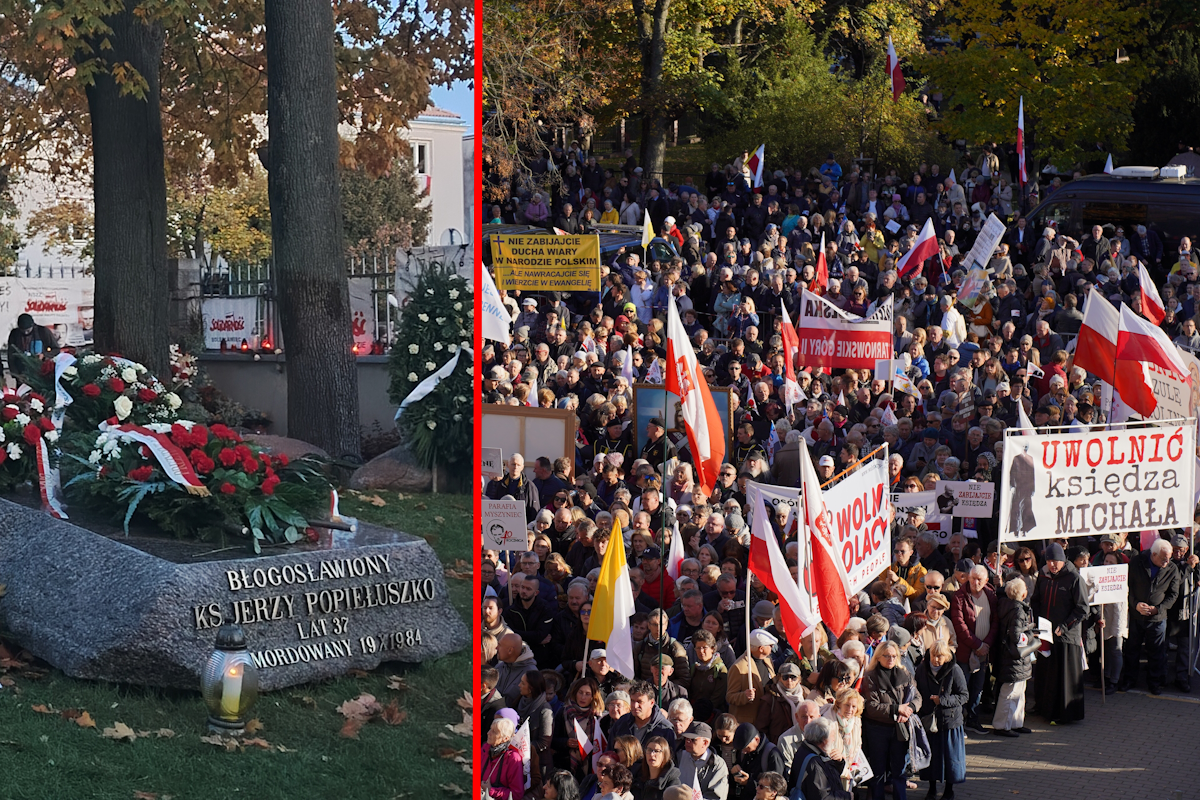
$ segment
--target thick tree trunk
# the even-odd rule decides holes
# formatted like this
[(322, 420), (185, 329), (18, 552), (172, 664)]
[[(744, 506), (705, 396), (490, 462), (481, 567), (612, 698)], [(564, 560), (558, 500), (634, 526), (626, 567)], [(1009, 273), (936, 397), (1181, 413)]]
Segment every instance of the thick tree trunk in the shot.
[(334, 54), (335, 33), (332, 7), (328, 0), (266, 0), (265, 9), (268, 74), (268, 120), (270, 141), (268, 171), (274, 260), (287, 361), (289, 434), (319, 446), (335, 457), (359, 456), (360, 440), (357, 371), (354, 359), (346, 267), (344, 261), (338, 161), (339, 150), (336, 72)]
[(665, 40), (669, 11), (670, 0), (657, 0), (652, 9), (641, 0), (634, 4), (639, 20), (639, 33), (642, 57), (641, 99), (642, 103), (641, 144), (641, 159), (646, 177), (662, 179), (667, 135), (666, 125), (667, 119), (663, 109), (661, 90), (666, 45)]
[(164, 39), (160, 26), (147, 26), (128, 9), (106, 20), (112, 28), (111, 49), (95, 48), (107, 65), (129, 63), (148, 84), (143, 98), (124, 93), (111, 75), (102, 71), (87, 90), (94, 162), (95, 278), (95, 346), (99, 352), (115, 352), (144, 364), (155, 374), (169, 379), (169, 280), (167, 260), (166, 197), (159, 75)]

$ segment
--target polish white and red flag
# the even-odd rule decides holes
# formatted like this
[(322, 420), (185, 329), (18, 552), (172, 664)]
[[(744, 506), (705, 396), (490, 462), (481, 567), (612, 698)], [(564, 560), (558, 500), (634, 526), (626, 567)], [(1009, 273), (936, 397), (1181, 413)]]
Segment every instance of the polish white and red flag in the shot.
[(820, 484), (805, 438), (799, 439), (804, 530), (811, 540), (811, 571), (814, 595), (817, 599), (821, 618), (836, 637), (841, 634), (849, 619), (848, 597), (852, 594), (848, 574), (839, 554), (830, 524), (832, 517), (823, 500)]
[(746, 163), (747, 167), (751, 174), (752, 189), (756, 192), (760, 192), (763, 185), (762, 175), (763, 171), (763, 165), (765, 154), (765, 144), (760, 146), (749, 158)]
[(811, 291), (817, 295), (824, 296), (827, 290), (829, 277), (827, 260), (825, 255), (826, 239), (823, 231), (820, 245), (820, 249), (817, 256), (813, 282)]
[[(768, 590), (778, 597), (784, 631), (788, 641), (797, 652), (801, 652), (801, 639), (812, 632), (819, 620), (812, 612), (809, 602), (793, 577), (779, 545), (777, 535), (767, 516), (767, 502), (763, 488), (753, 481), (746, 481), (746, 499), (752, 508), (749, 568)], [(783, 487), (769, 487), (773, 496), (779, 496), (782, 492), (792, 494), (788, 501), (799, 502), (799, 489), (793, 489), (789, 492)], [(806, 451), (801, 454), (802, 460), (807, 457)]]
[(682, 325), (674, 297), (669, 299), (667, 329), (667, 366), (666, 385), (668, 390), (679, 397), (690, 449), (697, 468), (696, 479), (707, 495), (714, 488), (725, 453), (725, 444), (722, 423), (707, 383), (700, 369), (692, 346), (686, 331)]
[(1023, 96), (1020, 96), (1017, 129), (1016, 147), (1018, 158), (1018, 172), (1019, 184), (1023, 186), (1028, 182), (1028, 178), (1025, 159), (1024, 134)]
[(805, 398), (799, 386), (795, 370), (795, 365), (800, 347), (799, 337), (781, 298), (782, 320), (781, 330), (785, 362), (784, 400), (789, 413), (795, 404)]
[(601, 728), (599, 716), (594, 720), (593, 735), (591, 742), (592, 748), (592, 761), (593, 771), (597, 768), (600, 757), (607, 750), (607, 740)]
[(891, 37), (889, 35), (887, 49), (887, 67), (891, 82), (893, 101), (897, 101), (905, 88), (905, 81), (900, 68), (898, 57), (893, 45)]
[(575, 739), (580, 752), (581, 759), (585, 758), (593, 749), (593, 745), (587, 734), (583, 730), (579, 723), (579, 721), (576, 717), (573, 721)]
[(1092, 285), (1087, 298), (1083, 319), (1076, 343), (1073, 365), (1081, 368), (1110, 384), (1115, 385), (1115, 366), (1121, 313)]
[(1126, 306), (1121, 306), (1116, 358), (1114, 389), (1120, 394), (1123, 402), (1144, 418), (1151, 416), (1157, 407), (1157, 400), (1153, 393), (1151, 379), (1147, 372), (1147, 365), (1157, 366), (1179, 380), (1191, 384), (1191, 375), (1177, 348), (1160, 328), (1139, 316)]
[(938, 254), (940, 250), (933, 224), (932, 218), (928, 218), (923, 226), (914, 245), (901, 257), (896, 266), (898, 274), (901, 279), (908, 277), (919, 270), (926, 260)]
[(1160, 295), (1144, 264), (1139, 262), (1139, 276), (1141, 311), (1144, 316), (1156, 325), (1160, 325), (1165, 317), (1165, 307)]
[(676, 520), (674, 524), (669, 553), (666, 565), (666, 572), (673, 580), (677, 580), (681, 573), (681, 566), (682, 562), (685, 558), (685, 552), (682, 542), (682, 538), (679, 531), (678, 520)]

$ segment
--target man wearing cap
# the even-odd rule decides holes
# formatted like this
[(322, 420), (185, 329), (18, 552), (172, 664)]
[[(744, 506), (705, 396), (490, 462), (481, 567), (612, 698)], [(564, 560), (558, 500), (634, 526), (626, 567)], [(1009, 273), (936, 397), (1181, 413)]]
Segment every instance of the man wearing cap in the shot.
[(698, 783), (703, 800), (729, 800), (729, 773), (728, 766), (722, 758), (710, 749), (713, 733), (711, 727), (703, 722), (693, 722), (684, 735), (684, 752), (679, 758), (680, 786), (689, 787)]
[(662, 417), (656, 416), (651, 418), (647, 424), (646, 433), (647, 439), (646, 443), (642, 448), (639, 457), (645, 459), (657, 470), (661, 470), (666, 459), (677, 458), (677, 452), (675, 446), (666, 435), (666, 427)]
[(481, 382), (483, 398), (483, 402), (487, 404), (495, 404), (503, 402), (503, 398), (498, 389), (500, 383), (508, 379), (508, 375), (504, 368), (500, 366), (494, 366), (484, 373)]
[(59, 351), (59, 345), (54, 335), (49, 328), (37, 324), (29, 313), (23, 313), (18, 316), (16, 327), (10, 333), (8, 340), (8, 351), (10, 371), (14, 364), (14, 355), (32, 356), (40, 360), (54, 357)]
[[(1067, 560), (1060, 543), (1052, 541), (1044, 548), (1045, 565), (1038, 577), (1030, 604), (1033, 614), (1045, 618), (1051, 623), (1054, 639), (1050, 655), (1035, 662), (1034, 685), (1037, 713), (1049, 721), (1059, 723), (1079, 721), (1084, 718), (1082, 622), (1089, 612), (1084, 585), (1074, 565)], [(1130, 630), (1132, 634), (1134, 612), (1131, 593)], [(960, 652), (966, 646), (960, 635)]]
[(781, 735), (795, 724), (795, 715), (800, 703), (804, 701), (807, 687), (804, 686), (800, 667), (789, 660), (780, 666), (773, 681), (767, 685), (755, 722), (755, 727), (771, 741), (778, 742)]
[(1190, 600), (1200, 578), (1200, 557), (1191, 551), (1188, 536), (1176, 533), (1172, 538), (1173, 551), (1172, 560), (1180, 576), (1180, 589), (1176, 600), (1168, 609), (1167, 624), (1167, 636), (1168, 648), (1175, 651), (1174, 670), (1168, 661), (1168, 679), (1174, 671), (1174, 686), (1183, 693), (1191, 693), (1191, 672), (1189, 644)]
[(674, 659), (669, 653), (663, 652), (661, 656), (653, 656), (650, 661), (650, 673), (649, 682), (659, 694), (658, 702), (662, 708), (669, 708), (676, 699), (688, 699), (688, 691), (670, 679), (674, 672)]
[(755, 722), (761, 705), (766, 688), (776, 675), (771, 659), (772, 648), (778, 643), (778, 639), (765, 630), (760, 628), (752, 631), (749, 636), (749, 652), (738, 659), (730, 669), (727, 685), (727, 702), (731, 713), (740, 722)]
[(634, 446), (631, 433), (625, 427), (620, 417), (615, 416), (607, 421), (604, 430), (604, 435), (593, 443), (591, 455), (594, 459), (595, 455), (606, 455), (610, 453), (619, 453), (624, 459), (623, 463), (632, 464)]
[(1137, 685), (1143, 646), (1147, 652), (1147, 687), (1151, 694), (1159, 695), (1167, 682), (1167, 614), (1178, 598), (1180, 585), (1179, 569), (1172, 559), (1173, 546), (1171, 542), (1161, 538), (1155, 540), (1149, 550), (1143, 551), (1130, 561), (1128, 575), (1129, 596), (1128, 617), (1128, 638), (1124, 645), (1124, 664), (1117, 691), (1127, 690)]

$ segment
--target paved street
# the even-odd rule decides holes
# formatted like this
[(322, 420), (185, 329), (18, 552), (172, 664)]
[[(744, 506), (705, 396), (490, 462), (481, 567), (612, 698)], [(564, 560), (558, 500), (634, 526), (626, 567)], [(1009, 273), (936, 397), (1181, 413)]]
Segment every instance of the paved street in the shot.
[[(1154, 698), (1143, 691), (1112, 694), (1102, 706), (1100, 692), (1089, 689), (1086, 694), (1086, 720), (1073, 725), (1051, 726), (1034, 714), (1025, 722), (1035, 733), (1012, 739), (968, 733), (968, 783), (956, 788), (956, 796), (973, 800), (1013, 800), (1017, 798), (1052, 798), (1056, 800), (1175, 800), (1200, 800), (1200, 691), (1186, 697), (1173, 691)], [(923, 797), (926, 785), (923, 781), (912, 797)]]

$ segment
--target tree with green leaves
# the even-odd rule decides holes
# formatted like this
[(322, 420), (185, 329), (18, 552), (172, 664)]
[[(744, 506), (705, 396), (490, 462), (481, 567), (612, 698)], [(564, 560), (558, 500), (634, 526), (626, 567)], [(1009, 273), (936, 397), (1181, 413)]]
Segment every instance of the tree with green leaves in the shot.
[(341, 202), (343, 217), (344, 244), (347, 251), (356, 254), (411, 248), (414, 241), (425, 241), (432, 217), (432, 209), (426, 201), (427, 192), (419, 186), (409, 159), (403, 157), (396, 160), (387, 174), (375, 176), (363, 168), (341, 169)]
[(944, 28), (953, 42), (943, 52), (932, 52), (916, 60), (916, 65), (944, 95), (941, 129), (948, 137), (973, 142), (1014, 141), (1019, 97), (1024, 96), (1026, 149), (1039, 165), (1049, 162), (1065, 167), (1081, 161), (1099, 145), (1108, 150), (1123, 150), (1132, 128), (1135, 91), (1149, 73), (1144, 58), (1117, 64), (1116, 48), (1142, 48), (1147, 37), (1145, 5), (1132, 0), (1071, 0), (1050, 4), (1035, 0), (946, 0)]

